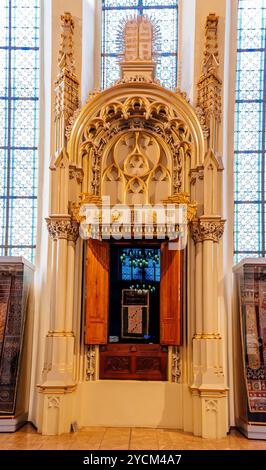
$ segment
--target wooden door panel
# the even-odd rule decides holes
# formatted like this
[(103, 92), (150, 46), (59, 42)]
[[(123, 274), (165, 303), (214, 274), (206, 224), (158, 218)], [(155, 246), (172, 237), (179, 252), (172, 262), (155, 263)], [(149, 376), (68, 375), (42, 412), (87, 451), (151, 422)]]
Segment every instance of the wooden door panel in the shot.
[(148, 380), (163, 381), (167, 380), (167, 364), (168, 352), (166, 347), (161, 347), (160, 345), (146, 344), (141, 345), (135, 344), (109, 344), (100, 347), (100, 379), (114, 379), (137, 380)]
[(182, 311), (181, 306), (182, 298), (181, 294), (182, 284), (182, 263), (183, 253), (178, 250), (171, 250), (168, 243), (163, 243), (161, 246), (161, 269), (160, 292), (160, 343), (164, 345), (181, 345), (182, 339)]
[(85, 344), (103, 344), (107, 343), (107, 329), (108, 319), (109, 297), (109, 244), (95, 240), (87, 240), (86, 263), (86, 281), (85, 310), (86, 314), (85, 329)]

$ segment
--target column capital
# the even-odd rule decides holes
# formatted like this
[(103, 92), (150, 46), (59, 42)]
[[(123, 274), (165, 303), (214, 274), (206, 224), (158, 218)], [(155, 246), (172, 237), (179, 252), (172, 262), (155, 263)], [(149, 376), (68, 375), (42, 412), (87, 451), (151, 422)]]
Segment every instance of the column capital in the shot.
[(219, 242), (223, 234), (224, 230), (225, 220), (219, 216), (213, 217), (203, 216), (194, 220), (191, 225), (191, 234), (194, 241), (196, 243), (202, 242), (208, 240), (215, 242)]
[(72, 242), (76, 243), (77, 239), (79, 235), (79, 222), (72, 220), (71, 215), (52, 215), (46, 219), (46, 221), (49, 234), (52, 239), (65, 239)]

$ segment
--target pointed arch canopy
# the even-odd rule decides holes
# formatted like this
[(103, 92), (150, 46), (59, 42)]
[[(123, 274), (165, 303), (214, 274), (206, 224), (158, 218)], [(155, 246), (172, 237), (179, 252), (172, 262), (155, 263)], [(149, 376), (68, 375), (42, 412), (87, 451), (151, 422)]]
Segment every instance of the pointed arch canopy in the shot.
[(112, 119), (116, 120), (120, 119), (126, 121), (135, 114), (132, 110), (138, 111), (139, 117), (146, 121), (153, 120), (156, 128), (160, 123), (161, 129), (160, 134), (165, 135), (170, 142), (170, 130), (174, 128), (183, 133), (184, 141), (188, 143), (190, 148), (190, 169), (196, 168), (203, 165), (205, 149), (203, 132), (198, 118), (194, 110), (182, 93), (178, 92), (175, 93), (162, 87), (158, 83), (151, 81), (138, 80), (130, 81), (120, 80), (120, 82), (112, 87), (101, 92), (97, 92), (91, 95), (87, 103), (79, 114), (72, 128), (68, 145), (68, 153), (70, 162), (78, 167), (83, 167), (82, 158), (84, 151), (84, 142), (90, 143), (99, 136), (97, 129), (101, 128), (101, 138), (104, 138), (107, 144), (110, 137), (110, 129), (112, 125)]

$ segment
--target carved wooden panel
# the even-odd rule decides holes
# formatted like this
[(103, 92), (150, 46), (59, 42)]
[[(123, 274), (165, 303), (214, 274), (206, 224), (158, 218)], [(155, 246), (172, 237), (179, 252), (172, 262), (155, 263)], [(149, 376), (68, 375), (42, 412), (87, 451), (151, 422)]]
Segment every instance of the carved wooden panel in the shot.
[(92, 239), (87, 241), (86, 264), (86, 293), (85, 306), (86, 314), (85, 337), (85, 344), (103, 344), (107, 342), (107, 329), (109, 298), (109, 244)]
[(179, 250), (171, 249), (171, 244), (163, 243), (161, 246), (161, 270), (160, 293), (160, 343), (166, 345), (181, 345), (182, 339), (182, 315), (181, 304), (182, 300), (181, 296), (182, 286), (182, 252)]
[(108, 344), (108, 345), (100, 347), (100, 379), (120, 379), (151, 380), (167, 380), (167, 357), (168, 355), (167, 348), (152, 344), (144, 344), (140, 345), (136, 344)]

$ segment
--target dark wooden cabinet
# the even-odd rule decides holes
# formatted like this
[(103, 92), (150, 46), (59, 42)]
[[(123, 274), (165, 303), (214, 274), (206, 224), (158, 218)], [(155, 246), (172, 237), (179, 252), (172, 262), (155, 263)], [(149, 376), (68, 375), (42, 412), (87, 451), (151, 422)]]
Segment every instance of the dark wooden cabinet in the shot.
[(100, 379), (152, 380), (164, 381), (167, 380), (167, 357), (168, 353), (167, 347), (164, 347), (157, 344), (108, 344), (100, 347)]

